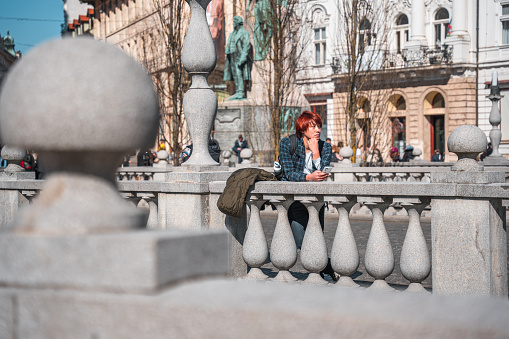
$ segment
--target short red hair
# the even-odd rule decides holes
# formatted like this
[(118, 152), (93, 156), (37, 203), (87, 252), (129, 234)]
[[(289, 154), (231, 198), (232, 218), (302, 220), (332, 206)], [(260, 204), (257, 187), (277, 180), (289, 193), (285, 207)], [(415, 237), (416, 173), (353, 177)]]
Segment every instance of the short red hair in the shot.
[(309, 127), (311, 121), (321, 128), (322, 126), (322, 120), (318, 114), (314, 112), (310, 111), (305, 111), (300, 114), (300, 115), (296, 120), (295, 124), (296, 136), (300, 138), (303, 134)]

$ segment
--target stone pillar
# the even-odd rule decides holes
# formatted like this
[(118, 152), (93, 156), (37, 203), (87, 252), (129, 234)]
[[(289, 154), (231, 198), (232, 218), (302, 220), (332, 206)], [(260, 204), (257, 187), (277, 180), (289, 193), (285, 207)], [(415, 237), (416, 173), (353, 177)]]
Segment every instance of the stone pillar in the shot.
[[(346, 147), (341, 148), (339, 153), (342, 158), (343, 156), (343, 160), (335, 166), (339, 168), (353, 168), (353, 164), (351, 160), (350, 160), (353, 155), (353, 151), (350, 147), (346, 146)], [(353, 173), (338, 172), (334, 172), (333, 175), (333, 180), (339, 182), (351, 182), (356, 181)]]
[[(496, 198), (436, 198), (432, 199), (431, 219), (432, 225), (432, 261), (433, 293), (442, 294), (455, 294), (486, 295), (507, 298), (508, 291), (507, 280), (507, 237), (505, 220), (506, 212), (501, 200)], [(455, 183), (459, 187), (463, 184), (480, 184), (503, 183), (505, 179), (505, 172), (485, 172), (482, 165), (475, 160), (476, 156), (486, 148), (487, 142), (484, 132), (476, 126), (466, 125), (456, 128), (450, 135), (447, 145), (449, 150), (457, 154), (459, 159), (449, 172), (431, 172), (431, 183)]]
[(411, 16), (410, 20), (411, 24), (411, 28), (410, 32), (411, 36), (410, 41), (405, 45), (409, 50), (414, 49), (420, 49), (421, 46), (427, 46), (427, 43), (425, 31), (425, 0), (412, 0), (411, 7)]
[[(14, 228), (0, 232), (0, 282), (5, 296), (5, 288), (12, 290), (12, 300), (22, 300), (27, 290), (38, 300), (49, 290), (56, 294), (62, 289), (86, 293), (101, 292), (104, 296), (113, 291), (128, 300), (130, 295), (153, 294), (176, 281), (204, 275), (226, 275), (228, 268), (228, 240), (225, 232), (171, 232), (143, 231), (148, 215), (121, 198), (115, 184), (115, 173), (124, 156), (134, 149), (147, 147), (154, 142), (159, 119), (158, 104), (151, 79), (138, 63), (118, 48), (90, 39), (58, 39), (39, 46), (18, 62), (6, 77), (0, 99), (0, 138), (8, 144), (36, 150), (41, 156), (48, 175), (39, 195), (14, 222)], [(11, 321), (23, 333), (19, 312), (15, 309), (7, 312), (0, 305), (2, 325)], [(38, 320), (46, 311), (31, 310)], [(77, 77), (82, 80), (68, 86), (69, 80)], [(15, 286), (23, 286), (26, 291), (13, 291)], [(94, 93), (94, 100), (90, 100), (89, 93)]]
[(499, 108), (499, 102), (502, 97), (500, 94), (500, 90), (498, 84), (498, 75), (497, 71), (492, 71), (492, 79), (490, 95), (486, 97), (492, 101), (492, 107), (490, 112), (489, 121), (492, 126), (492, 128), (489, 134), (490, 140), (492, 144), (492, 152), (489, 156), (484, 159), (484, 164), (494, 165), (505, 166), (509, 165), (509, 160), (502, 156), (499, 150), (500, 143), (502, 139), (502, 133), (498, 125), (501, 123), (501, 114)]
[(471, 62), (469, 55), (470, 45), (471, 39), (467, 29), (468, 22), (467, 21), (468, 4), (463, 0), (453, 0), (452, 19), (452, 24), (451, 22), (452, 29), (451, 36), (445, 40), (446, 44), (453, 47), (453, 63), (460, 63)]
[(182, 59), (183, 65), (187, 72), (191, 75), (192, 83), (189, 89), (184, 96), (183, 105), (183, 109), (190, 133), (193, 144), (193, 151), (190, 157), (182, 166), (203, 166), (220, 165), (210, 157), (208, 149), (209, 138), (217, 110), (217, 97), (209, 86), (207, 80), (208, 75), (212, 72), (216, 64), (216, 52), (206, 18), (205, 12), (210, 0), (187, 0), (191, 10), (191, 17), (182, 54)]

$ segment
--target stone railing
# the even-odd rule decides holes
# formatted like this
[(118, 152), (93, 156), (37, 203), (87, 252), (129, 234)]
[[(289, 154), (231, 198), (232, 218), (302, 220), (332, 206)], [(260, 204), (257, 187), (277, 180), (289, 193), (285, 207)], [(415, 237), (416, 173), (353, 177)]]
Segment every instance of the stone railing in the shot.
[[(247, 262), (258, 262), (264, 252), (254, 247), (263, 245), (256, 233), (256, 205), (266, 198), (278, 206), (278, 221), (270, 259), (281, 268), (280, 279), (289, 275), (285, 262), (292, 258), (293, 238), (288, 237), (284, 209), (293, 198), (307, 204), (312, 217), (304, 238), (301, 258), (313, 281), (322, 282), (316, 274), (325, 258), (315, 214), (323, 200), (339, 206), (343, 221), (347, 205), (359, 200), (370, 204), (374, 217), (370, 246), (370, 274), (379, 277), (373, 287), (386, 287), (383, 279), (392, 258), (384, 234), (382, 210), (386, 199), (401, 200), (409, 206), (411, 225), (418, 225), (418, 208), (430, 197), (432, 206), (433, 244), (432, 249), (433, 293), (507, 296), (505, 212), (500, 201), (507, 195), (504, 184), (488, 184), (501, 176), (452, 173), (459, 181), (471, 180), (479, 185), (461, 185), (436, 178), (443, 185), (412, 183), (405, 185), (386, 183), (258, 183), (249, 195), (247, 204), (252, 208), (249, 229), (247, 219), (225, 216), (214, 207), (230, 173), (221, 169), (208, 155), (207, 144), (214, 116), (216, 99), (205, 80), (215, 64), (215, 51), (206, 21), (207, 1), (188, 0), (192, 12), (182, 60), (194, 81), (184, 99), (184, 109), (195, 148), (186, 168), (165, 174), (165, 180), (115, 180), (115, 167), (130, 150), (148, 146), (154, 141), (160, 116), (152, 82), (140, 66), (116, 48), (88, 39), (64, 39), (41, 45), (17, 63), (5, 80), (0, 99), (0, 130), (2, 142), (39, 152), (48, 178), (43, 181), (8, 175), (0, 180), (1, 214), (17, 219), (0, 231), (0, 338), (24, 338), (264, 338), (287, 337), (300, 339), (318, 335), (331, 338), (340, 333), (350, 338), (405, 335), (412, 337), (508, 337), (508, 300), (499, 300), (392, 294), (292, 284), (256, 284), (228, 279), (226, 275), (245, 276)], [(417, 290), (427, 260), (405, 266)], [(347, 258), (341, 253), (354, 253), (336, 244), (334, 258)], [(25, 207), (36, 193), (37, 197), (22, 213), (14, 215), (20, 207)], [(422, 246), (411, 244), (411, 249), (419, 248), (424, 258), (429, 256)], [(69, 79), (85, 75), (83, 79), (68, 87)], [(146, 205), (150, 214), (129, 205)], [(418, 226), (414, 228), (412, 238), (419, 239)], [(342, 271), (343, 266), (334, 260), (335, 270)], [(414, 251), (407, 256), (415, 263)], [(166, 230), (144, 230), (145, 226)], [(288, 316), (294, 321), (288, 327)]]
[(172, 167), (165, 167), (139, 166), (132, 166), (126, 167), (118, 168), (116, 174), (116, 180), (121, 181), (130, 181), (134, 180), (141, 181), (147, 180), (148, 181), (152, 180), (161, 181), (165, 181), (165, 173), (172, 172)]
[[(286, 183), (258, 182), (246, 202), (251, 211), (248, 228), (244, 241), (243, 255), (245, 261), (251, 268), (248, 277), (257, 279), (266, 278), (259, 268), (267, 262), (269, 251), (260, 218), (260, 209), (267, 201), (276, 206), (278, 215), (270, 250), (270, 261), (280, 271), (275, 280), (290, 281), (296, 279), (288, 272), (297, 261), (297, 250), (287, 215), (289, 206), (296, 200), (307, 206), (310, 218), (300, 251), (301, 264), (310, 273), (307, 282), (326, 283), (318, 274), (327, 264), (327, 249), (318, 218), (320, 207), (326, 202), (338, 210), (338, 224), (331, 250), (331, 265), (340, 276), (339, 285), (356, 286), (350, 277), (359, 266), (358, 247), (350, 227), (349, 212), (355, 203), (361, 202), (368, 206), (373, 215), (371, 231), (367, 244), (364, 262), (367, 271), (375, 280), (372, 287), (376, 289), (390, 289), (385, 280), (394, 270), (394, 253), (384, 225), (384, 212), (391, 203), (399, 202), (407, 211), (409, 216), (407, 234), (401, 250), (401, 271), (404, 277), (410, 281), (409, 291), (424, 290), (420, 284), (433, 269), (433, 292), (451, 293), (455, 291), (473, 289), (482, 294), (489, 293), (490, 286), (481, 287), (481, 280), (488, 279), (489, 273), (474, 272), (474, 266), (483, 262), (484, 257), (473, 258), (478, 251), (477, 245), (489, 241), (496, 243), (501, 241), (505, 244), (495, 250), (507, 257), (505, 241), (501, 223), (505, 223), (505, 212), (502, 206), (502, 199), (509, 199), (508, 184), (477, 185), (446, 183), (408, 183), (404, 185), (385, 183)], [(498, 218), (498, 226), (485, 219), (476, 227), (482, 230), (484, 240), (471, 239), (468, 229), (463, 234), (459, 229), (466, 228), (461, 222), (488, 213), (492, 207), (503, 214), (504, 218)], [(452, 276), (447, 269), (457, 270), (449, 266), (452, 253), (461, 253), (473, 261), (468, 263), (472, 271), (466, 276)], [(432, 237), (432, 254), (428, 250), (420, 225), (421, 211), (431, 203)], [(456, 210), (449, 202), (460, 201), (464, 204), (484, 204), (484, 207), (475, 211), (466, 209)], [(225, 183), (211, 183), (211, 191), (221, 191)], [(495, 268), (496, 263), (489, 271), (508, 270), (505, 266)], [(488, 248), (482, 248), (482, 256), (490, 256)], [(503, 283), (503, 294), (507, 295), (507, 279)], [(471, 248), (464, 244), (473, 240)], [(463, 278), (469, 281), (461, 286)]]
[[(430, 182), (431, 174), (433, 172), (448, 172), (454, 163), (446, 163), (447, 165), (433, 167), (421, 166), (408, 166), (386, 167), (347, 167), (335, 166), (332, 170), (331, 180), (338, 182), (353, 182), (351, 181), (363, 182)], [(492, 172), (505, 172), (505, 181), (509, 183), (509, 167), (493, 166), (485, 167), (485, 171)]]

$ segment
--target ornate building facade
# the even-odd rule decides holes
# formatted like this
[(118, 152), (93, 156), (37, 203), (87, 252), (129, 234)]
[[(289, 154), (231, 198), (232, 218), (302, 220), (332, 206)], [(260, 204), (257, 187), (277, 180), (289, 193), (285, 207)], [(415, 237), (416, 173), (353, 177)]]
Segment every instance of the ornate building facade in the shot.
[[(376, 145), (387, 160), (391, 146), (401, 151), (408, 145), (422, 149), (424, 160), (430, 160), (435, 148), (445, 155), (445, 160), (454, 160), (454, 155), (447, 150), (446, 139), (454, 128), (463, 124), (479, 125), (487, 134), (491, 128), (488, 120), (491, 103), (486, 97), (489, 93), (492, 71), (497, 69), (502, 91), (509, 90), (509, 63), (506, 55), (509, 51), (509, 1), (490, 0), (478, 2), (474, 0), (452, 0), (356, 1), (361, 6), (367, 7), (357, 19), (356, 50), (357, 59), (361, 53), (365, 59), (356, 70), (358, 77), (350, 89), (346, 84), (351, 83), (352, 67), (347, 66), (349, 57), (344, 55), (347, 43), (341, 26), (345, 24), (341, 17), (343, 1), (319, 0), (313, 3), (309, 16), (311, 42), (308, 53), (308, 64), (299, 76), (299, 81), (312, 107), (321, 112), (326, 111), (327, 135), (336, 143), (341, 141), (355, 147), (360, 147), (364, 152)], [(501, 99), (503, 141), (500, 149), (503, 154), (509, 154), (509, 99)], [(355, 107), (349, 109), (348, 103), (352, 92), (355, 96)], [(352, 120), (356, 124), (356, 137), (351, 139)], [(347, 118), (355, 113), (355, 120)]]

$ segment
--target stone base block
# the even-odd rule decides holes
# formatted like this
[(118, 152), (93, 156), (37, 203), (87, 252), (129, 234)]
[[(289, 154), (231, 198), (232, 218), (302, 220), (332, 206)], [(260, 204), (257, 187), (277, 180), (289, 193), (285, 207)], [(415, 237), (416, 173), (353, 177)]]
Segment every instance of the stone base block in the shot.
[(226, 232), (216, 231), (174, 231), (144, 231), (109, 234), (97, 234), (85, 236), (44, 236), (32, 234), (19, 234), (3, 233), (0, 237), (0, 284), (12, 286), (35, 287), (64, 287), (69, 288), (144, 293), (156, 290), (162, 286), (184, 279), (210, 275), (228, 275), (228, 240)]
[[(391, 338), (395, 337), (424, 338), (507, 338), (509, 334), (509, 302), (487, 298), (442, 297), (405, 293), (390, 293), (340, 287), (315, 286), (238, 281), (211, 280), (182, 285), (157, 295), (130, 295), (47, 290), (35, 291), (20, 290), (11, 292), (16, 300), (16, 306), (11, 314), (13, 332), (0, 330), (0, 338), (46, 339), (65, 338), (125, 338), (148, 339), (171, 338), (208, 338), (213, 339), (244, 338), (248, 339), (255, 338), (273, 339), (279, 338), (306, 339), (316, 337), (328, 339), (337, 338)], [(0, 302), (3, 293), (0, 289)]]
[(502, 156), (494, 157), (496, 156), (488, 156), (483, 160), (483, 164), (487, 166), (509, 166), (509, 159), (506, 158)]
[(431, 172), (431, 183), (447, 183), (470, 184), (480, 184), (501, 183), (505, 182), (505, 173), (503, 172), (469, 171), (471, 172), (465, 171), (445, 171), (443, 172), (439, 171)]
[(209, 165), (204, 166), (190, 165), (186, 165), (185, 163), (181, 166), (173, 167), (173, 172), (212, 172), (225, 171), (229, 171), (229, 167), (225, 166), (222, 166), (218, 164), (217, 166)]
[(0, 172), (0, 180), (35, 180), (35, 172), (22, 171), (20, 172), (10, 172), (2, 171), (4, 172)]

